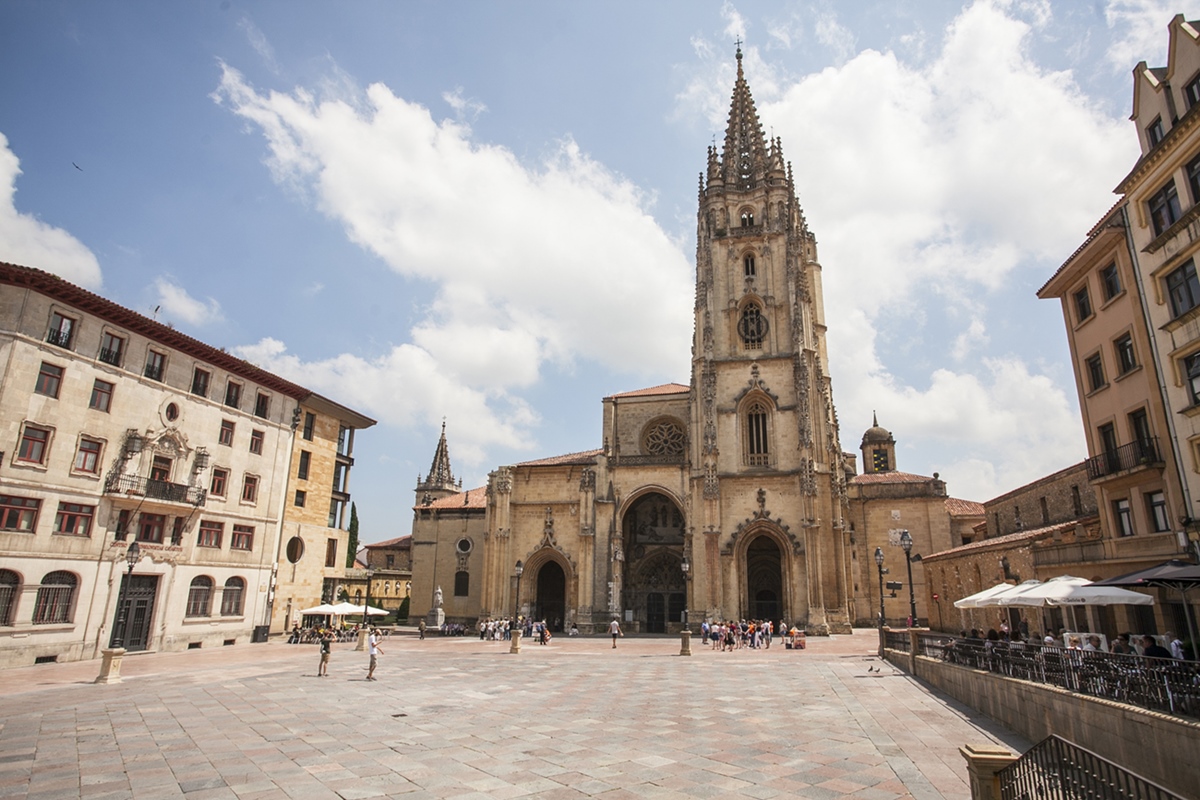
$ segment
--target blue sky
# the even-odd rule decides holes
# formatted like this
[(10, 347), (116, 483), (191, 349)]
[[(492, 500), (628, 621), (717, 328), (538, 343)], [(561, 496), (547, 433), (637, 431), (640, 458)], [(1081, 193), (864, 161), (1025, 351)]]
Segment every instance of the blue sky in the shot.
[(708, 145), (722, 136), (734, 74), (734, 38), (742, 36), (747, 76), (768, 134), (781, 137), (823, 265), (831, 372), (845, 450), (855, 451), (874, 410), (897, 438), (900, 469), (943, 476), (953, 495), (982, 501), (1086, 457), (1060, 309), (1034, 294), (1116, 198), (1110, 192), (1138, 156), (1129, 116), (1132, 66), (1165, 61), (1166, 25), (1176, 11), (1196, 17), (1198, 2), (1169, 6), (1153, 0), (1107, 2), (633, 3), (15, 2), (0, 7), (0, 259), (47, 269), (234, 352), (381, 420), (357, 439), (352, 488), (368, 542), (409, 532), (414, 481), (428, 468), (444, 416), (456, 473), (472, 488), (497, 465), (600, 446), (600, 397), (689, 377), (696, 190)]

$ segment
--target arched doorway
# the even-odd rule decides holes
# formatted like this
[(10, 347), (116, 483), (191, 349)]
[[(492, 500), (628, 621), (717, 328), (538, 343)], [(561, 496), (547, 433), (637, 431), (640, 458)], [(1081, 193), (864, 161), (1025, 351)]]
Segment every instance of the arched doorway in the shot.
[(759, 619), (778, 619), (784, 616), (783, 595), (782, 554), (777, 543), (769, 535), (760, 535), (749, 543), (746, 552), (747, 597), (745, 611), (748, 616)]
[(671, 498), (660, 492), (649, 492), (633, 501), (622, 517), (622, 531), (625, 549), (624, 567), (623, 608), (632, 610), (636, 630), (653, 633), (666, 633), (669, 625), (680, 623), (686, 604), (686, 587), (681, 566), (684, 552), (684, 518), (679, 508)]
[(533, 616), (539, 619), (545, 619), (551, 631), (562, 632), (565, 616), (566, 578), (563, 568), (556, 561), (549, 561), (538, 570), (536, 578), (536, 600)]

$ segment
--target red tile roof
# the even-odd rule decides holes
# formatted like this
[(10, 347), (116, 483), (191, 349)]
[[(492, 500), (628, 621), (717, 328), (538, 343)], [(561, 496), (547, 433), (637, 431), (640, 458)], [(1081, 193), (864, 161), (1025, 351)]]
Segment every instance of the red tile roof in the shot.
[(1015, 544), (1047, 538), (1057, 532), (1073, 529), (1078, 525), (1098, 520), (1096, 516), (1087, 517), (992, 538), (983, 539), (923, 557), (924, 561), (936, 557), (950, 555), (959, 555), (996, 546), (1001, 546)]
[(603, 449), (597, 449), (576, 453), (568, 454), (519, 463), (515, 466), (550, 466), (595, 464), (597, 457), (603, 454)]
[(406, 535), (400, 537), (380, 542), (364, 545), (365, 549), (391, 547), (411, 547), (411, 535)]
[(949, 497), (945, 501), (945, 506), (947, 511), (951, 517), (964, 516), (984, 516), (985, 510), (983, 504), (973, 501)]
[(900, 483), (924, 483), (934, 481), (931, 477), (896, 471), (875, 473), (868, 473), (856, 476), (849, 481), (853, 484), (877, 484)]
[(670, 383), (657, 386), (610, 395), (610, 398), (623, 398), (649, 396), (673, 394), (684, 394), (690, 391), (690, 386), (675, 383)]
[(468, 491), (451, 495), (435, 500), (428, 505), (420, 504), (414, 506), (414, 510), (433, 509), (458, 509), (467, 508), (482, 509), (486, 507), (486, 487), (479, 487)]

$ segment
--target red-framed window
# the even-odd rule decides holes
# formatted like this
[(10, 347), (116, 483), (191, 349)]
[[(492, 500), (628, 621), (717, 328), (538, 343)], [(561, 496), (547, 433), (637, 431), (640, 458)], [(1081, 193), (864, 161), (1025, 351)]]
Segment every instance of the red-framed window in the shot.
[(261, 454), (263, 450), (265, 439), (265, 432), (261, 430), (252, 430), (249, 447), (249, 452), (256, 454)]
[(43, 464), (46, 458), (50, 436), (50, 431), (45, 429), (27, 425), (23, 432), (18, 451), (17, 460), (32, 463)]
[(102, 443), (91, 439), (84, 438), (80, 440), (79, 447), (73, 466), (74, 471), (94, 474), (99, 473), (101, 459)]
[(35, 392), (39, 394), (54, 398), (58, 398), (64, 371), (63, 368), (42, 361), (35, 385)]
[(109, 412), (111, 405), (114, 384), (99, 379), (95, 379), (89, 403), (89, 408), (105, 412)]
[(223, 420), (220, 427), (218, 441), (219, 445), (232, 446), (234, 436), (235, 422), (228, 420)]
[(228, 475), (228, 470), (221, 468), (214, 468), (211, 481), (210, 490), (210, 494), (219, 497), (225, 497), (227, 489)]
[(258, 481), (259, 480), (257, 476), (248, 475), (244, 477), (243, 488), (241, 498), (242, 502), (253, 503), (257, 502)]
[(0, 530), (28, 532), (33, 532), (36, 527), (37, 518), (40, 507), (41, 501), (37, 499), (0, 495)]
[(137, 538), (140, 541), (155, 543), (161, 543), (163, 539), (165, 524), (165, 516), (160, 514), (152, 514), (144, 512), (140, 514)]
[(59, 502), (54, 527), (54, 533), (59, 534), (81, 536), (85, 537), (90, 536), (96, 507), (77, 504)]
[(238, 525), (232, 526), (231, 549), (249, 551), (253, 549), (254, 531), (254, 526)]
[(198, 533), (197, 546), (215, 548), (220, 548), (222, 543), (224, 523), (210, 520), (201, 520)]

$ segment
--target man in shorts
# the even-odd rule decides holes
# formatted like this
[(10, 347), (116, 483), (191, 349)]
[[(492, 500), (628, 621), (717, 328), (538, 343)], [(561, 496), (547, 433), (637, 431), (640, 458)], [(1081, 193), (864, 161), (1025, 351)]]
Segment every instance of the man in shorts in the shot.
[(325, 630), (322, 634), (319, 644), (320, 648), (320, 659), (318, 673), (318, 677), (323, 677), (327, 676), (328, 665), (331, 657), (332, 631)]
[(618, 619), (615, 616), (610, 624), (610, 633), (612, 637), (612, 648), (615, 649), (617, 645), (616, 643), (618, 637), (624, 635), (621, 631)]
[(365, 680), (372, 681), (378, 680), (373, 676), (377, 665), (377, 656), (383, 652), (378, 644), (380, 636), (378, 628), (373, 628), (367, 640), (369, 653), (369, 665), (368, 674)]

